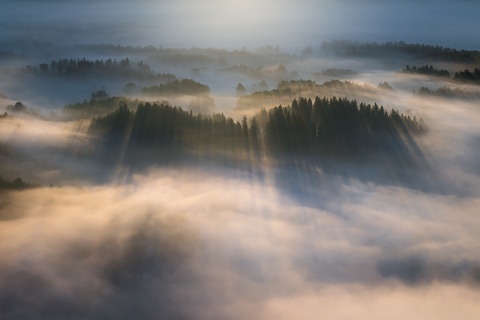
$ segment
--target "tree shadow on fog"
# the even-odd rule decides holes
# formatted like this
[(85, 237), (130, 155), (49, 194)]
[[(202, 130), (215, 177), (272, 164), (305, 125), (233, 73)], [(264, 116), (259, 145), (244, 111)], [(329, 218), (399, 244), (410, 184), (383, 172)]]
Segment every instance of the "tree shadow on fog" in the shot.
[(317, 207), (322, 201), (322, 194), (338, 193), (340, 185), (338, 181), (352, 179), (367, 183), (389, 186), (398, 186), (431, 193), (451, 193), (440, 182), (435, 169), (431, 167), (426, 154), (416, 142), (417, 137), (428, 133), (428, 129), (422, 119), (418, 120), (414, 117), (404, 116), (394, 109), (390, 113), (375, 104), (373, 106), (346, 99), (321, 99), (317, 97), (313, 103), (310, 99), (301, 98), (288, 107), (277, 107), (270, 111), (266, 125), (268, 137), (268, 150), (271, 157), (277, 160), (278, 166), (275, 179), (277, 187), (303, 203), (313, 202)]
[(478, 261), (470, 261), (466, 260), (460, 261), (431, 261), (427, 256), (412, 255), (410, 256), (404, 256), (383, 258), (376, 262), (376, 270), (381, 277), (385, 278), (396, 279), (408, 285), (415, 286), (433, 282), (434, 281), (462, 282), (478, 288), (480, 283), (480, 269)]
[(354, 180), (374, 185), (403, 187), (428, 193), (436, 193), (443, 194), (451, 192), (447, 190), (440, 184), (434, 171), (426, 162), (418, 163), (407, 157), (400, 158), (399, 152), (389, 154), (377, 154), (362, 158), (357, 155), (350, 157), (337, 157), (331, 156), (320, 158), (301, 158), (288, 156), (280, 163), (275, 171), (275, 184), (278, 189), (304, 205), (323, 208), (332, 198), (341, 199), (344, 186)]
[[(0, 318), (5, 319), (23, 319), (30, 318), (53, 319), (187, 319), (190, 307), (182, 298), (175, 289), (191, 282), (194, 276), (186, 267), (190, 255), (195, 248), (194, 236), (183, 223), (172, 218), (160, 218), (154, 214), (139, 214), (137, 223), (119, 221), (123, 215), (114, 216), (111, 223), (102, 235), (92, 235), (96, 241), (89, 242), (84, 239), (75, 239), (54, 245), (48, 250), (55, 250), (56, 254), (46, 261), (40, 258), (46, 253), (42, 251), (30, 259), (36, 262), (34, 267), (17, 262), (0, 270)], [(51, 271), (56, 278), (52, 279)]]

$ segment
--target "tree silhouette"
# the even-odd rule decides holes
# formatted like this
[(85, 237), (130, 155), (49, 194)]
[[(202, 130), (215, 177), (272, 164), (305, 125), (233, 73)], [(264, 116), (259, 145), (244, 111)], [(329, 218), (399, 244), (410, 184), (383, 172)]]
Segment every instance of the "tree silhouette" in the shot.
[(101, 137), (104, 144), (100, 149), (111, 150), (128, 142), (127, 154), (138, 154), (139, 150), (149, 150), (150, 154), (155, 153), (169, 156), (203, 152), (207, 151), (211, 154), (230, 152), (246, 152), (258, 155), (258, 151), (262, 150), (274, 157), (285, 155), (322, 156), (322, 155), (343, 156), (362, 155), (396, 149), (401, 150), (405, 149), (409, 143), (413, 143), (413, 137), (427, 131), (423, 120), (402, 115), (396, 110), (386, 111), (383, 106), (361, 103), (345, 98), (321, 98), (317, 96), (314, 101), (302, 97), (293, 100), (290, 106), (284, 107), (280, 105), (269, 110), (262, 110), (249, 120), (245, 115), (240, 122), (219, 113), (209, 115), (197, 114), (164, 104), (140, 104), (134, 113), (124, 105), (106, 116), (93, 119), (89, 129), (90, 133)]
[(240, 83), (239, 82), (236, 88), (236, 93), (238, 96), (242, 96), (242, 95), (246, 94), (246, 88)]

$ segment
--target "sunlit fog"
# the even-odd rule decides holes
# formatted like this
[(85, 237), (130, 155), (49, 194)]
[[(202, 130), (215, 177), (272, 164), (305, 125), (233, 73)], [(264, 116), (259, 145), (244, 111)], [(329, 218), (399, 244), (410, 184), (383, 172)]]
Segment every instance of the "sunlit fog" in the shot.
[(480, 5), (479, 1), (338, 1), (168, 0), (116, 1), (5, 0), (0, 6), (0, 319), (192, 319), (207, 320), (340, 319), (480, 319), (480, 43), (478, 39)]

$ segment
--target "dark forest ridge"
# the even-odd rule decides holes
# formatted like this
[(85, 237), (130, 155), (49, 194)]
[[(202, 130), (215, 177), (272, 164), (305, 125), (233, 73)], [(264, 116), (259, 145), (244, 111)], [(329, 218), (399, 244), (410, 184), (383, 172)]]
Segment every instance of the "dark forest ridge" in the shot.
[[(450, 72), (447, 70), (439, 70), (430, 65), (419, 66), (421, 67), (407, 65), (400, 73), (426, 75), (442, 77), (450, 78)], [(452, 78), (452, 80), (459, 82), (468, 83), (480, 83), (480, 68), (476, 68), (472, 71), (465, 69), (464, 71), (460, 71), (456, 72)]]
[(476, 50), (460, 50), (452, 48), (435, 45), (419, 44), (412, 44), (401, 41), (399, 42), (362, 42), (343, 40), (336, 40), (329, 42), (322, 42), (320, 51), (324, 54), (332, 54), (353, 57), (371, 57), (386, 55), (401, 54), (411, 55), (418, 58), (456, 62), (477, 63), (480, 61), (480, 51)]
[(426, 126), (422, 119), (406, 116), (393, 109), (388, 113), (382, 106), (358, 103), (354, 100), (333, 98), (329, 99), (316, 97), (314, 101), (304, 98), (294, 99), (291, 105), (286, 107), (278, 106), (268, 111), (264, 109), (249, 120), (244, 116), (241, 122), (217, 113), (212, 115), (194, 114), (177, 107), (147, 103), (139, 105), (134, 112), (125, 105), (104, 117), (93, 118), (89, 131), (93, 136), (101, 139), (96, 151), (102, 154), (115, 154), (126, 145), (128, 153), (134, 155), (143, 150), (158, 157), (207, 152), (221, 154), (230, 153), (235, 162), (235, 155), (250, 154), (255, 157), (266, 153), (273, 157), (288, 155), (307, 157), (328, 156), (350, 157), (356, 155), (373, 155), (379, 153), (396, 157), (404, 157), (407, 149), (416, 149), (413, 137), (426, 132)]
[[(206, 56), (214, 58), (211, 62), (224, 63), (224, 58), (241, 58), (259, 56), (272, 56), (287, 58), (296, 57), (283, 51), (280, 46), (267, 45), (251, 50), (244, 48), (227, 50), (227, 49), (208, 47), (169, 47), (149, 45), (145, 46), (137, 46), (114, 44), (92, 44), (58, 45), (48, 42), (5, 41), (1, 43), (0, 58), (26, 57), (25, 52), (66, 52), (78, 51), (89, 52), (99, 55), (143, 55), (164, 57), (191, 58)], [(361, 57), (400, 53), (414, 56), (420, 58), (429, 58), (435, 60), (440, 60), (462, 62), (478, 62), (480, 58), (480, 50), (468, 50), (423, 43), (410, 43), (403, 41), (394, 42), (390, 41), (382, 42), (353, 41), (349, 40), (334, 40), (332, 41), (323, 41), (319, 46), (321, 54), (330, 54)], [(311, 55), (318, 51), (314, 45), (301, 50), (311, 49)], [(302, 57), (310, 55), (301, 54)]]
[(91, 76), (98, 77), (132, 77), (140, 80), (163, 81), (172, 81), (178, 79), (175, 75), (167, 73), (154, 73), (149, 65), (141, 60), (135, 63), (131, 63), (130, 58), (119, 59), (111, 58), (105, 60), (97, 59), (95, 61), (84, 58), (66, 58), (53, 60), (49, 63), (44, 62), (36, 66), (27, 65), (26, 67), (19, 69), (20, 73), (33, 74), (31, 75), (70, 78)]

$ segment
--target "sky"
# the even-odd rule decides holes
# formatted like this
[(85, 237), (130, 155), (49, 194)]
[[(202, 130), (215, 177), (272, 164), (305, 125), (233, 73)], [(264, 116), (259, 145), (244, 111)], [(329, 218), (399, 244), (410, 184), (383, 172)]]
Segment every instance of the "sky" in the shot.
[(305, 0), (295, 1), (213, 0), (195, 1), (191, 0), (173, 1), (169, 0), (117, 1), (110, 0), (92, 1), (32, 1), (2, 1), (0, 13), (1, 40), (26, 39), (68, 44), (103, 43), (176, 47), (192, 47), (257, 48), (267, 44), (277, 45), (286, 50), (297, 50), (310, 45), (315, 47), (325, 40), (341, 39), (367, 41), (400, 41), (426, 43), (469, 49), (480, 49), (480, 42), (476, 40), (476, 32), (480, 27), (476, 14), (480, 8), (480, 2), (475, 0), (455, 1), (378, 1), (374, 0), (352, 1), (319, 1)]

